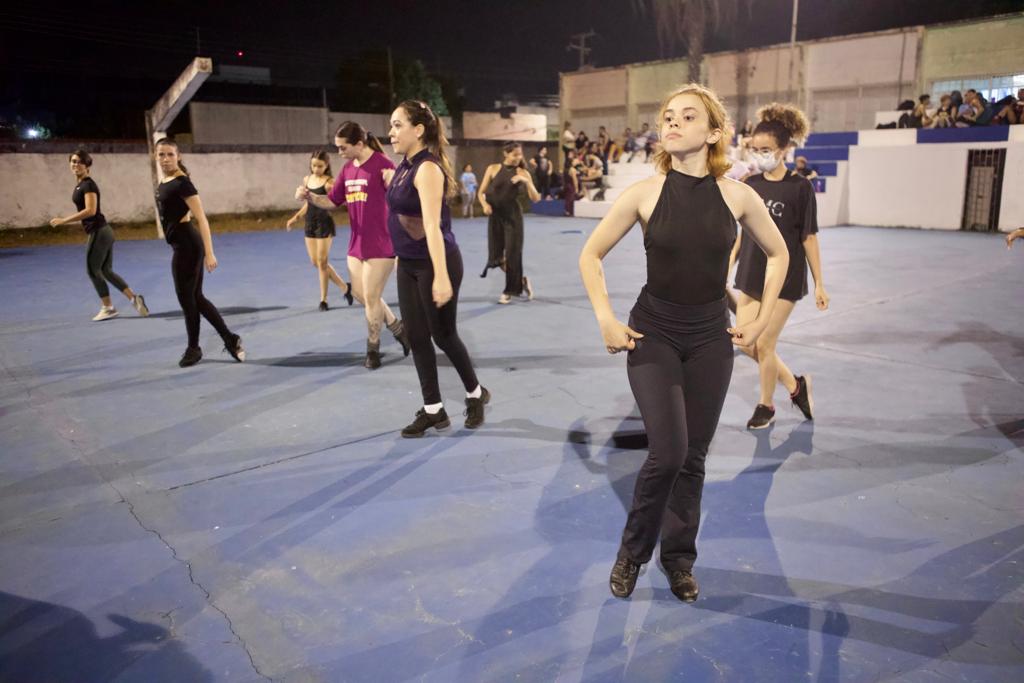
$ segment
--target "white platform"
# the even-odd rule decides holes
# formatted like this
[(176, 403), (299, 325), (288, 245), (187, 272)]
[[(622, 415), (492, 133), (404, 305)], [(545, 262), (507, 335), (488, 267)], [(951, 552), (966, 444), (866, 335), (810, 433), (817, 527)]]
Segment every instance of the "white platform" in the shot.
[[(578, 200), (575, 204), (575, 213), (576, 217), (602, 218), (606, 215), (615, 200), (621, 195), (624, 190), (633, 184), (655, 174), (654, 164), (637, 161), (630, 163), (621, 160), (619, 163), (609, 163), (609, 171), (606, 180), (608, 186), (605, 192), (605, 197), (603, 201), (594, 201), (586, 199)], [(593, 195), (595, 191), (591, 190), (587, 193)]]

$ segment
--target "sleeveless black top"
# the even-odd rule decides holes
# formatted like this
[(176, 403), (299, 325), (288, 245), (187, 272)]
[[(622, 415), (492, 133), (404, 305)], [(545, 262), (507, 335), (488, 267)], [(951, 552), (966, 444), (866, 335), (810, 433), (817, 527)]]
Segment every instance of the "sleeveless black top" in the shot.
[(492, 206), (496, 213), (507, 214), (522, 213), (518, 200), (520, 185), (510, 182), (516, 174), (519, 168), (502, 165), (499, 171), (493, 176), (485, 194), (487, 200)]
[[(322, 226), (327, 227), (327, 226), (334, 227), (333, 217), (329, 211), (319, 207), (310, 200), (307, 200), (307, 209), (305, 217), (305, 226), (307, 230), (313, 230)], [(308, 188), (311, 194), (316, 194), (326, 196), (327, 194), (326, 184), (316, 188)]]
[(648, 223), (644, 238), (647, 261), (647, 291), (655, 297), (683, 305), (699, 305), (721, 300), (726, 294), (729, 256), (737, 235), (736, 221), (725, 202), (714, 176), (694, 177), (671, 169), (667, 175), (658, 201)]

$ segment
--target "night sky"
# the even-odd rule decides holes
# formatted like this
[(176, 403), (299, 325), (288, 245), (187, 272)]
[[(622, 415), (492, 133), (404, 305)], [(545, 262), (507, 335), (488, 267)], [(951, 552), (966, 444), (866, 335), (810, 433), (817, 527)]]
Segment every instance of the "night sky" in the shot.
[[(163, 0), (158, 3), (102, 2), (38, 3), (0, 10), (0, 118), (40, 119), (56, 129), (82, 135), (92, 128), (107, 138), (138, 134), (131, 123), (136, 114), (118, 116), (120, 109), (145, 109), (196, 53), (196, 28), (202, 54), (219, 62), (271, 67), (275, 85), (294, 88), (296, 104), (311, 104), (299, 88), (336, 88), (342, 63), (344, 77), (354, 84), (382, 65), (382, 49), (390, 45), (397, 60), (418, 58), (462, 93), (466, 108), (490, 108), (497, 97), (512, 93), (526, 100), (538, 95), (558, 93), (558, 72), (576, 69), (578, 56), (565, 50), (572, 34), (593, 29), (600, 35), (593, 42), (592, 64), (606, 66), (675, 56), (660, 53), (652, 18), (637, 11), (634, 0), (537, 0), (458, 2), (447, 0), (396, 2), (257, 2)], [(800, 0), (799, 40), (970, 18), (1024, 9), (1024, 0), (972, 0), (966, 3), (932, 0)], [(776, 44), (788, 41), (792, 0), (748, 0), (737, 21), (721, 27), (708, 39), (708, 51)], [(103, 130), (89, 119), (105, 119)]]

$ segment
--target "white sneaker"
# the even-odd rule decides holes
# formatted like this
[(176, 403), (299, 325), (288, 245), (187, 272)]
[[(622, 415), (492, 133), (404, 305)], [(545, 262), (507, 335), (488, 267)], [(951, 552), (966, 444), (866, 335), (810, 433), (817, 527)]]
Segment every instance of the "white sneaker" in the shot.
[(502, 305), (510, 303), (511, 299), (510, 295), (503, 293), (498, 299), (497, 303)]
[(142, 317), (149, 317), (149, 310), (145, 303), (144, 297), (140, 294), (137, 294), (132, 301), (133, 306)]
[(118, 316), (118, 311), (113, 307), (101, 307), (100, 311), (92, 318), (92, 321), (101, 321), (110, 319)]

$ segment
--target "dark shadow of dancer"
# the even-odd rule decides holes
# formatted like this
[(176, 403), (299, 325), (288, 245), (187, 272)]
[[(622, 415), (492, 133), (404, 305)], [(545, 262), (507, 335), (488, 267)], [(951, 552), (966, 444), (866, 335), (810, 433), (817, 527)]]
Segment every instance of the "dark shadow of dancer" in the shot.
[[(288, 306), (273, 306), (259, 307), (237, 306), (226, 306), (218, 309), (222, 317), (226, 317), (284, 310), (287, 310)], [(183, 312), (179, 309), (152, 313), (148, 317), (162, 319), (178, 319), (183, 318)]]
[(93, 623), (82, 613), (60, 605), (27, 599), (0, 591), (0, 680), (16, 682), (44, 681), (49, 683), (114, 680), (143, 658), (152, 659), (151, 670), (160, 672), (159, 677), (147, 677), (147, 680), (186, 681), (200, 683), (213, 681), (213, 676), (188, 654), (172, 632), (161, 626), (137, 621), (121, 615), (111, 614), (106, 617), (122, 629), (119, 633), (105, 638), (98, 637)]

